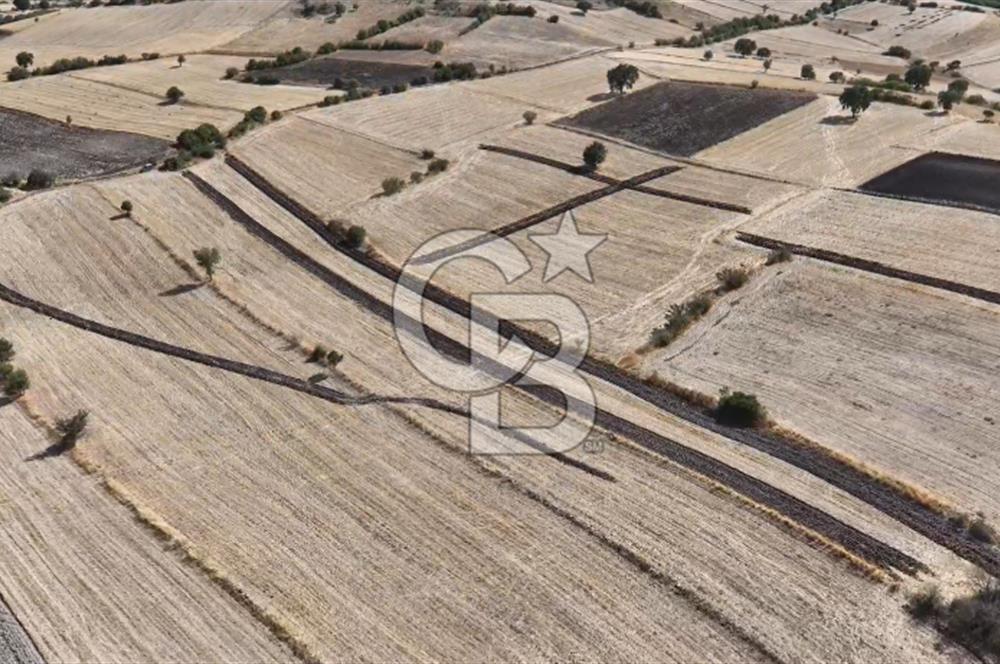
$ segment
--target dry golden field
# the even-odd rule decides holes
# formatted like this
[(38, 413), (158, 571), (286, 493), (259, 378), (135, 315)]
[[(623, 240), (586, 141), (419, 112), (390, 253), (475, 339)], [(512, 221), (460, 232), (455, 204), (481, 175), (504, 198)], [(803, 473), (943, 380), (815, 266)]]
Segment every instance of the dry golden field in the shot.
[(164, 105), (161, 97), (70, 76), (62, 75), (40, 77), (2, 85), (2, 103), (4, 107), (36, 114), (58, 121), (71, 117), (73, 124), (102, 129), (128, 131), (173, 141), (181, 131), (208, 121), (224, 129), (242, 119), (242, 112), (183, 103)]
[(993, 214), (844, 192), (816, 192), (796, 199), (741, 227), (743, 231), (880, 262), (902, 269), (992, 290), (1000, 290), (1000, 226)]
[(72, 73), (71, 77), (98, 82), (114, 88), (121, 88), (150, 95), (163, 101), (168, 87), (177, 86), (184, 92), (184, 104), (244, 112), (256, 106), (263, 106), (267, 109), (284, 111), (318, 103), (331, 92), (320, 89), (287, 85), (259, 86), (224, 79), (226, 69), (233, 67), (242, 70), (246, 63), (246, 57), (195, 55), (187, 58), (185, 63), (179, 67), (174, 59), (164, 59), (126, 64), (122, 66), (88, 69)]
[[(831, 71), (882, 78), (908, 64), (882, 53), (896, 43), (929, 60), (960, 59), (972, 93), (1000, 100), (1000, 17), (945, 1), (912, 10), (878, 1), (819, 16), (813, 24), (746, 34), (774, 52), (774, 67), (733, 54), (733, 40), (696, 48), (655, 46), (735, 18), (803, 13), (803, 0), (673, 0), (658, 4), (663, 19), (605, 1), (582, 13), (574, 0), (524, 0), (538, 13), (530, 19), (502, 6), (473, 30), (475, 2), (347, 1), (339, 19), (320, 0), (312, 17), (298, 0), (188, 0), (177, 3), (71, 8), (0, 26), (0, 75), (26, 50), (41, 67), (59, 57), (160, 53), (161, 58), (0, 83), (0, 106), (83, 127), (131, 132), (166, 140), (207, 121), (227, 132), (255, 105), (284, 112), (178, 171), (61, 177), (44, 191), (4, 183), (0, 208), (0, 338), (14, 343), (0, 352), (0, 662), (228, 662), (691, 662), (972, 664), (954, 626), (914, 620), (905, 603), (930, 582), (950, 600), (1000, 568), (988, 527), (1000, 524), (997, 381), (1000, 370), (1000, 310), (984, 291), (1000, 291), (1000, 233), (995, 214), (864, 194), (852, 189), (928, 151), (996, 159), (998, 128), (968, 102), (949, 114), (876, 102), (854, 122), (840, 105)], [(395, 271), (430, 238), (459, 228), (479, 241), (493, 230), (522, 251), (530, 271), (509, 283), (485, 261), (461, 260), (442, 266), (420, 314), (435, 343), (417, 357), (468, 351), (474, 324), (458, 313), (480, 293), (565, 295), (587, 316), (587, 359), (578, 370), (588, 385), (561, 399), (548, 385), (561, 361), (540, 357), (518, 385), (499, 388), (501, 427), (588, 426), (586, 442), (561, 454), (473, 454), (469, 395), (438, 383), (400, 346), (420, 328), (394, 322)], [(419, 6), (427, 15), (368, 38), (368, 43), (444, 41), (443, 48), (346, 48), (328, 59), (268, 72), (301, 85), (249, 85), (225, 78), (225, 70), (293, 48), (343, 42)], [(977, 298), (796, 255), (787, 262), (738, 238), (741, 232), (835, 252), (983, 290)], [(621, 63), (638, 67), (636, 90), (688, 80), (698, 102), (619, 103), (609, 91), (608, 71)], [(710, 109), (711, 84), (761, 88), (760, 105), (815, 98), (779, 116), (751, 109), (731, 123)], [(68, 152), (10, 111), (0, 145), (8, 154)], [(714, 397), (727, 388), (757, 395), (770, 417), (745, 428), (725, 422)], [(547, 323), (556, 304), (549, 299), (508, 318), (545, 339), (583, 348), (584, 336)], [(432, 72), (437, 62), (474, 62), (482, 76), (378, 93), (383, 82)], [(546, 273), (560, 262), (546, 242), (570, 218), (584, 236), (558, 246), (564, 260), (594, 244), (583, 272)], [(649, 335), (697, 294), (709, 302), (667, 346), (655, 347)], [(60, 447), (57, 421), (83, 408), (90, 416), (80, 441)], [(683, 158), (656, 152), (678, 128), (699, 139)], [(375, 86), (370, 98), (332, 88), (334, 74)], [(597, 140), (608, 149), (595, 173), (581, 169), (584, 149)], [(562, 407), (593, 392), (596, 425)], [(566, 120), (603, 103), (608, 122), (574, 125)], [(720, 270), (745, 267), (747, 283), (726, 292)], [(222, 260), (209, 276), (193, 254), (215, 248)], [(26, 369), (32, 383), (22, 395), (12, 391), (11, 368)], [(953, 77), (941, 71), (920, 99), (932, 99)], [(367, 231), (358, 247), (336, 231), (354, 224)], [(182, 103), (163, 103), (171, 85), (185, 91)], [(342, 354), (341, 361), (315, 361), (320, 348)], [(388, 177), (406, 182), (399, 193), (382, 192)], [(431, 150), (448, 168), (430, 175)], [(22, 296), (59, 308), (44, 315)], [(818, 79), (800, 78), (808, 62)]]
[(1000, 359), (1000, 315), (992, 305), (843, 268), (822, 266), (807, 259), (795, 259), (790, 266), (770, 269), (757, 285), (729, 306), (719, 308), (666, 349), (648, 357), (646, 367), (683, 384), (711, 393), (723, 387), (757, 393), (778, 421), (824, 444), (928, 489), (971, 512), (982, 510), (994, 521), (1000, 512), (991, 483), (995, 472), (996, 407), (991, 393)]
[[(0, 409), (0, 438), (4, 460), (0, 472), (0, 589), (47, 661), (237, 661), (286, 662), (292, 654), (267, 634), (245, 609), (212, 583), (202, 571), (182, 561), (180, 554), (166, 549), (103, 484), (101, 478), (88, 475), (67, 457), (25, 461), (52, 444), (46, 433), (17, 406)], [(59, 405), (59, 416), (69, 415), (87, 397), (82, 393)], [(6, 333), (20, 314), (4, 306), (0, 331)], [(68, 351), (72, 346), (71, 337), (62, 337)], [(89, 343), (85, 338), (77, 351), (84, 352)]]
[(13, 64), (15, 54), (25, 50), (35, 53), (36, 65), (47, 65), (58, 59), (79, 56), (97, 58), (105, 54), (138, 57), (144, 52), (165, 55), (196, 52), (217, 47), (255, 28), (284, 8), (293, 4), (287, 0), (199, 0), (194, 2), (95, 8), (65, 8), (34, 23), (30, 22), (13, 36), (0, 41), (0, 62)]
[[(854, 123), (843, 121), (851, 115), (842, 110), (838, 101), (832, 98), (822, 98), (734, 138), (700, 152), (695, 158), (708, 164), (732, 167), (804, 184), (847, 187), (858, 185), (879, 174), (911, 159), (914, 152), (896, 146), (959, 121), (955, 116), (928, 116), (921, 110), (876, 103)], [(810, 155), (808, 160), (802, 161), (802, 155)]]

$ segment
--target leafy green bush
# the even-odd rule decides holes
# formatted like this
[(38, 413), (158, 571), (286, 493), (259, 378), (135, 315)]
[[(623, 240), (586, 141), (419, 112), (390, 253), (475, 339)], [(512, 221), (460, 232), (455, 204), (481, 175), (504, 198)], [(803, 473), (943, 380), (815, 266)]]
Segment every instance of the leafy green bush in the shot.
[(356, 225), (351, 225), (348, 229), (345, 235), (344, 242), (345, 246), (351, 249), (359, 249), (364, 245), (366, 237), (366, 232), (363, 227)]
[(384, 196), (392, 196), (402, 191), (405, 187), (405, 183), (401, 178), (393, 176), (386, 178), (382, 181), (382, 188)]
[(17, 397), (24, 393), (30, 386), (30, 381), (26, 372), (22, 369), (11, 369), (5, 377), (3, 387), (5, 395), (12, 397)]
[(15, 354), (13, 343), (5, 338), (0, 338), (0, 363), (5, 363), (9, 362), (14, 358)]
[(753, 427), (765, 423), (767, 418), (766, 411), (755, 395), (738, 391), (730, 393), (724, 390), (721, 395), (717, 406), (714, 415), (717, 422), (726, 426), (745, 427)]
[(607, 149), (605, 145), (595, 140), (585, 148), (583, 152), (583, 161), (587, 169), (595, 171), (606, 158), (607, 154)]
[(450, 164), (450, 163), (447, 159), (437, 158), (429, 162), (427, 171), (429, 175), (441, 173), (447, 170)]

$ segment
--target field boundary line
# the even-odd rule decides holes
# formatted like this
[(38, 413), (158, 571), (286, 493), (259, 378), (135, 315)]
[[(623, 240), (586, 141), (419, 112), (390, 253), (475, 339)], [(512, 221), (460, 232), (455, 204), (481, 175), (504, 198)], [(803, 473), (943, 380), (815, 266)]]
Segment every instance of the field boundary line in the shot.
[(509, 236), (537, 225), (543, 222), (581, 206), (589, 204), (635, 186), (677, 171), (683, 167), (668, 164), (624, 180), (614, 181), (603, 188), (599, 188), (571, 198), (507, 224), (484, 232), (480, 235), (460, 243), (416, 257), (411, 262), (416, 265), (434, 262), (490, 242), (495, 239)]
[(844, 266), (859, 270), (955, 293), (990, 303), (1000, 305), (1000, 292), (994, 291), (941, 278), (893, 267), (883, 263), (819, 248), (788, 242), (750, 233), (737, 232), (736, 239), (747, 244), (767, 249), (784, 249), (794, 254)]
[[(697, 466), (700, 472), (730, 486), (736, 491), (797, 521), (862, 557), (891, 569), (913, 572), (927, 568), (919, 561), (765, 482), (731, 467), (718, 460), (598, 408), (598, 425), (605, 430), (630, 438), (639, 445), (676, 460), (688, 467)], [(677, 397), (659, 390), (605, 362), (586, 357), (580, 369), (591, 375), (650, 403), (660, 409), (744, 444), (742, 432), (730, 431)], [(343, 253), (374, 272), (391, 279), (400, 278), (400, 286), (413, 287), (392, 265), (367, 255), (345, 249), (336, 242), (317, 217), (268, 182), (250, 168), (235, 161), (229, 164), (275, 202), (313, 229), (336, 251)], [(387, 304), (336, 274), (337, 281), (332, 285), (349, 297), (360, 296), (359, 303), (391, 322), (392, 311)], [(469, 315), (468, 303), (446, 291), (428, 286), (426, 292), (432, 301), (467, 319)], [(458, 342), (428, 326), (428, 335), (436, 347), (458, 359), (467, 361), (469, 350)], [(531, 332), (501, 321), (500, 326), (504, 333), (517, 333), (534, 348), (550, 355), (554, 353), (550, 342)], [(568, 404), (544, 392), (531, 395), (561, 409)], [(886, 506), (875, 503), (876, 508), (886, 512)], [(572, 410), (577, 405), (567, 398)], [(899, 520), (898, 514), (888, 513)], [(289, 244), (278, 238), (282, 245)]]
[(566, 125), (558, 120), (546, 125), (562, 130), (586, 136), (592, 138), (602, 139), (615, 144), (687, 165), (703, 168), (713, 171), (746, 177), (759, 180), (792, 186), (807, 188), (816, 188), (815, 185), (805, 182), (798, 182), (749, 171), (745, 171), (717, 165), (690, 157), (680, 156), (639, 145), (622, 139), (572, 126)]
[[(564, 162), (525, 151), (493, 145), (481, 144), (480, 149), (494, 152), (524, 159), (563, 170), (569, 173), (586, 177), (607, 184), (620, 184), (622, 180), (594, 172), (589, 172), (580, 167)], [(627, 187), (629, 190), (651, 195), (701, 206), (749, 215), (754, 211), (745, 206), (672, 192), (661, 188), (638, 184)], [(674, 172), (684, 167), (678, 167)]]

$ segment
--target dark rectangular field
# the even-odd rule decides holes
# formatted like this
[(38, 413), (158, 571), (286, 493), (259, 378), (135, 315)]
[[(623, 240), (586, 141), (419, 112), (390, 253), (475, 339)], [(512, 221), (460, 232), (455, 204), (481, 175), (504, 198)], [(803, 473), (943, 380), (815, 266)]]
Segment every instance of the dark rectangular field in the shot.
[(409, 84), (415, 79), (422, 76), (433, 79), (433, 71), (430, 67), (339, 57), (335, 55), (315, 58), (292, 66), (264, 71), (260, 75), (272, 75), (280, 79), (281, 83), (330, 86), (338, 79), (346, 82), (353, 79), (358, 81), (362, 87), (378, 90), (387, 85), (391, 87), (403, 83)]
[(816, 96), (810, 93), (719, 85), (672, 82), (663, 82), (609, 101), (560, 122), (565, 125), (599, 133), (674, 155), (689, 156), (733, 137), (814, 100)]
[(16, 172), (23, 180), (32, 169), (42, 169), (61, 179), (76, 179), (117, 172), (159, 160), (170, 149), (170, 144), (163, 140), (132, 133), (101, 130), (72, 126), (23, 112), (0, 108), (0, 178)]
[(940, 153), (928, 153), (901, 165), (861, 185), (860, 189), (864, 191), (951, 205), (1000, 212), (1000, 162), (991, 160), (959, 155)]

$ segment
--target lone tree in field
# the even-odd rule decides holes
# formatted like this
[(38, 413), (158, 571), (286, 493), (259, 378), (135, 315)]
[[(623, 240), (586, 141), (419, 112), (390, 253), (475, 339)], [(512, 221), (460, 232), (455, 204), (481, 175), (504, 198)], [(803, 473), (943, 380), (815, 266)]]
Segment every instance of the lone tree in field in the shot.
[(533, 111), (529, 110), (523, 113), (523, 119), (527, 125), (533, 125), (537, 117), (537, 113)]
[(586, 147), (583, 153), (583, 160), (586, 168), (591, 171), (597, 170), (601, 163), (605, 161), (607, 154), (606, 146), (598, 141), (595, 141)]
[(846, 79), (844, 73), (840, 71), (834, 71), (829, 74), (829, 80), (834, 83), (843, 83)]
[(384, 179), (382, 182), (383, 195), (388, 196), (394, 195), (402, 191), (405, 187), (405, 183), (400, 177), (390, 177)]
[(30, 386), (30, 381), (26, 372), (22, 369), (12, 369), (3, 377), (3, 389), (5, 395), (12, 398), (16, 398), (22, 395)]
[(773, 61), (772, 59), (768, 59), (763, 62), (763, 66), (765, 73), (768, 72), (773, 65)]
[(55, 428), (60, 437), (55, 451), (60, 454), (72, 450), (86, 429), (88, 416), (90, 414), (85, 410), (80, 410), (72, 416), (68, 418), (61, 418), (56, 421)]
[(126, 200), (121, 203), (120, 209), (126, 216), (130, 217), (133, 210), (133, 206), (132, 201)]
[(576, 7), (584, 16), (593, 7), (592, 3), (587, 0), (580, 0), (576, 3)]
[(639, 79), (639, 70), (633, 65), (623, 63), (618, 65), (607, 72), (607, 79), (611, 93), (624, 94), (627, 89), (631, 89)]
[(989, 109), (985, 109), (982, 113), (983, 113), (985, 123), (990, 123), (995, 115), (994, 111)]
[(366, 231), (362, 226), (356, 225), (352, 225), (347, 231), (343, 242), (346, 247), (352, 249), (360, 249), (364, 245), (366, 238)]
[(178, 55), (177, 59), (178, 67), (182, 67), (185, 62), (186, 62), (186, 58), (185, 55), (181, 54), (182, 55)]
[(751, 427), (765, 424), (767, 417), (766, 410), (759, 402), (755, 395), (739, 392), (728, 393), (728, 390), (723, 390), (720, 396), (719, 402), (715, 412), (716, 421), (727, 426), (742, 427)]
[(851, 111), (852, 118), (856, 119), (859, 115), (869, 108), (872, 102), (873, 96), (871, 90), (865, 86), (861, 85), (855, 85), (844, 90), (840, 96), (839, 100), (843, 109)]
[(948, 90), (940, 91), (938, 94), (938, 105), (946, 112), (951, 111), (961, 100), (961, 94), (958, 92), (950, 89)]
[(923, 64), (916, 64), (908, 69), (904, 76), (905, 82), (912, 86), (915, 91), (922, 91), (930, 84), (933, 72), (930, 66)]
[(192, 252), (197, 263), (207, 274), (207, 281), (212, 281), (216, 267), (221, 260), (221, 254), (217, 248), (211, 248), (203, 247)]
[(964, 79), (956, 79), (958, 80), (951, 81), (948, 86), (948, 91), (955, 93), (955, 94), (959, 100), (963, 99), (969, 88), (969, 82)]
[(752, 55), (757, 50), (757, 46), (754, 40), (747, 38), (740, 38), (735, 42), (734, 47), (735, 52), (745, 57)]
[(15, 8), (21, 11), (25, 11), (31, 8), (31, 0), (14, 0), (13, 4)]
[(181, 89), (176, 86), (171, 86), (166, 93), (166, 98), (172, 103), (177, 103), (184, 97), (184, 93)]
[(30, 67), (34, 61), (34, 55), (29, 52), (24, 51), (17, 54), (15, 58), (17, 66), (24, 68)]
[(756, 50), (756, 56), (763, 58), (771, 58), (773, 52), (769, 48), (765, 47), (761, 47)]
[(814, 67), (810, 64), (804, 64), (801, 68), (800, 75), (802, 79), (807, 80), (816, 80), (816, 73)]

